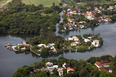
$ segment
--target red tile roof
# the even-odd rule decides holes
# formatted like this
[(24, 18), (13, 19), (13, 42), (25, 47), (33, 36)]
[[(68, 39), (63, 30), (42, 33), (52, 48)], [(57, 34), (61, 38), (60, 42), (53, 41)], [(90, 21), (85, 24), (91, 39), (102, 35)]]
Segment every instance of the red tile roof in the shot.
[(70, 16), (70, 14), (65, 14), (68, 16)]
[(103, 61), (96, 61), (96, 63), (95, 64), (99, 66), (99, 70), (109, 71), (109, 68), (104, 67), (104, 65), (109, 65), (110, 61), (106, 60), (101, 60)]
[(72, 68), (70, 67), (69, 67), (68, 66), (67, 71), (72, 72), (76, 71)]
[(94, 63), (100, 67), (104, 67), (103, 66), (100, 61), (96, 61), (96, 63)]
[(109, 69), (104, 67), (99, 68), (100, 70), (109, 71)]
[(102, 64), (106, 63), (110, 63), (110, 61), (106, 60), (102, 60), (101, 63)]

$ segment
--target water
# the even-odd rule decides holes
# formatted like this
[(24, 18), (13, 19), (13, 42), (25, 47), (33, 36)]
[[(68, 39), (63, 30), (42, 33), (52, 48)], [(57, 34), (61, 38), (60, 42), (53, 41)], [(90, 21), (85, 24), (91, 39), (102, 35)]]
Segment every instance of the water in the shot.
[[(79, 60), (82, 59), (86, 60), (91, 57), (94, 56), (98, 57), (99, 56), (106, 55), (110, 55), (115, 56), (116, 52), (116, 23), (110, 24), (111, 23), (106, 23), (104, 24), (100, 24), (102, 25), (92, 28), (84, 29), (76, 31), (72, 31), (68, 33), (59, 34), (57, 35), (62, 35), (64, 37), (68, 37), (74, 35), (80, 35), (90, 33), (96, 33), (94, 34), (100, 33), (102, 38), (103, 38), (104, 42), (102, 47), (96, 49), (90, 52), (81, 53), (77, 52), (71, 53), (72, 52), (66, 53), (63, 54), (63, 55), (48, 57), (48, 59), (58, 59), (58, 57), (63, 56), (66, 58), (71, 59)], [(3, 36), (1, 34), (0, 39), (0, 77), (12, 77), (12, 75), (17, 69), (18, 68), (24, 65), (30, 65), (34, 63), (32, 62), (38, 62), (42, 60), (41, 56), (40, 58), (39, 56), (38, 58), (31, 54), (26, 54), (24, 53), (20, 54), (16, 54), (15, 52), (7, 50), (4, 46), (4, 45), (8, 43), (15, 44), (21, 43), (23, 41), (27, 39), (23, 37), (24, 38), (17, 36), (13, 36), (9, 35)]]
[(58, 27), (61, 22), (62, 24), (63, 20), (63, 16), (62, 18), (63, 14), (63, 11), (62, 11), (58, 14), (60, 15), (60, 19), (59, 23), (56, 24), (56, 30), (55, 34), (58, 35), (60, 34), (58, 34), (59, 28), (60, 27)]

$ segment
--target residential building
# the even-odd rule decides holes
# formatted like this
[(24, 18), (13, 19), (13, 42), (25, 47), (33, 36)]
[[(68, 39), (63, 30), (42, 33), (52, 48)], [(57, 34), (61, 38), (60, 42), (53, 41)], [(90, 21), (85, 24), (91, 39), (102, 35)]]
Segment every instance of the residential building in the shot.
[(67, 69), (67, 73), (71, 72), (75, 72), (75, 70), (73, 68), (69, 67)]
[(63, 76), (63, 68), (61, 67), (62, 68), (58, 68), (58, 70), (59, 76)]
[(107, 71), (111, 73), (112, 73), (112, 69), (109, 68), (109, 65), (110, 61), (106, 60), (102, 60), (104, 61), (96, 61), (95, 64), (99, 70), (102, 70)]

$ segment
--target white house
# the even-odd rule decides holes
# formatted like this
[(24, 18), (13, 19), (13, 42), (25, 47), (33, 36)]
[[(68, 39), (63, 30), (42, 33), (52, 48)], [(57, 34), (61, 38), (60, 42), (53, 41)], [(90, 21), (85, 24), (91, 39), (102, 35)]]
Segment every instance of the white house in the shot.
[(84, 37), (84, 42), (89, 42), (90, 40), (89, 39), (85, 39)]
[(48, 71), (49, 69), (50, 74), (53, 74), (53, 71), (55, 68), (58, 69), (58, 65), (53, 65), (53, 63), (49, 62), (46, 63), (46, 64)]
[(93, 40), (92, 45), (94, 45), (94, 47), (99, 47), (99, 40)]
[(61, 67), (62, 68), (58, 68), (58, 70), (57, 70), (59, 74), (59, 76), (63, 76), (63, 68)]
[(38, 44), (37, 46), (41, 48), (42, 47), (48, 47), (44, 44)]

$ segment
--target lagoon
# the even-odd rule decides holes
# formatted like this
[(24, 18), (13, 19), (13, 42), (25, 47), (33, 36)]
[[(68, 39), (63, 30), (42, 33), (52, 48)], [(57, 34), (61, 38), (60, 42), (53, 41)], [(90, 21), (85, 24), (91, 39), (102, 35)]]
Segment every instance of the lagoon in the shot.
[[(82, 59), (86, 60), (91, 57), (95, 56), (96, 57), (104, 55), (110, 55), (115, 56), (116, 52), (116, 23), (103, 23), (105, 24), (101, 24), (98, 26), (94, 27), (85, 29), (81, 29), (76, 31), (71, 31), (67, 33), (57, 34), (58, 35), (65, 37), (65, 38), (68, 37), (75, 35), (81, 35), (90, 33), (94, 33), (95, 34), (100, 33), (102, 38), (103, 38), (103, 46), (99, 48), (92, 50), (94, 51), (82, 52), (84, 53), (76, 52), (70, 52), (59, 55), (53, 56), (48, 57), (48, 59), (57, 59), (61, 56), (65, 57), (65, 58), (78, 60)], [(6, 35), (0, 35), (0, 77), (12, 77), (13, 73), (18, 69), (16, 68), (22, 67), (24, 65), (30, 65), (34, 63), (32, 62), (38, 62), (42, 60), (42, 57), (37, 57), (34, 55), (30, 53), (24, 53), (16, 54), (15, 52), (7, 50), (8, 49), (3, 46), (8, 43), (15, 44), (21, 43), (21, 42), (26, 40), (28, 39), (27, 37)]]

